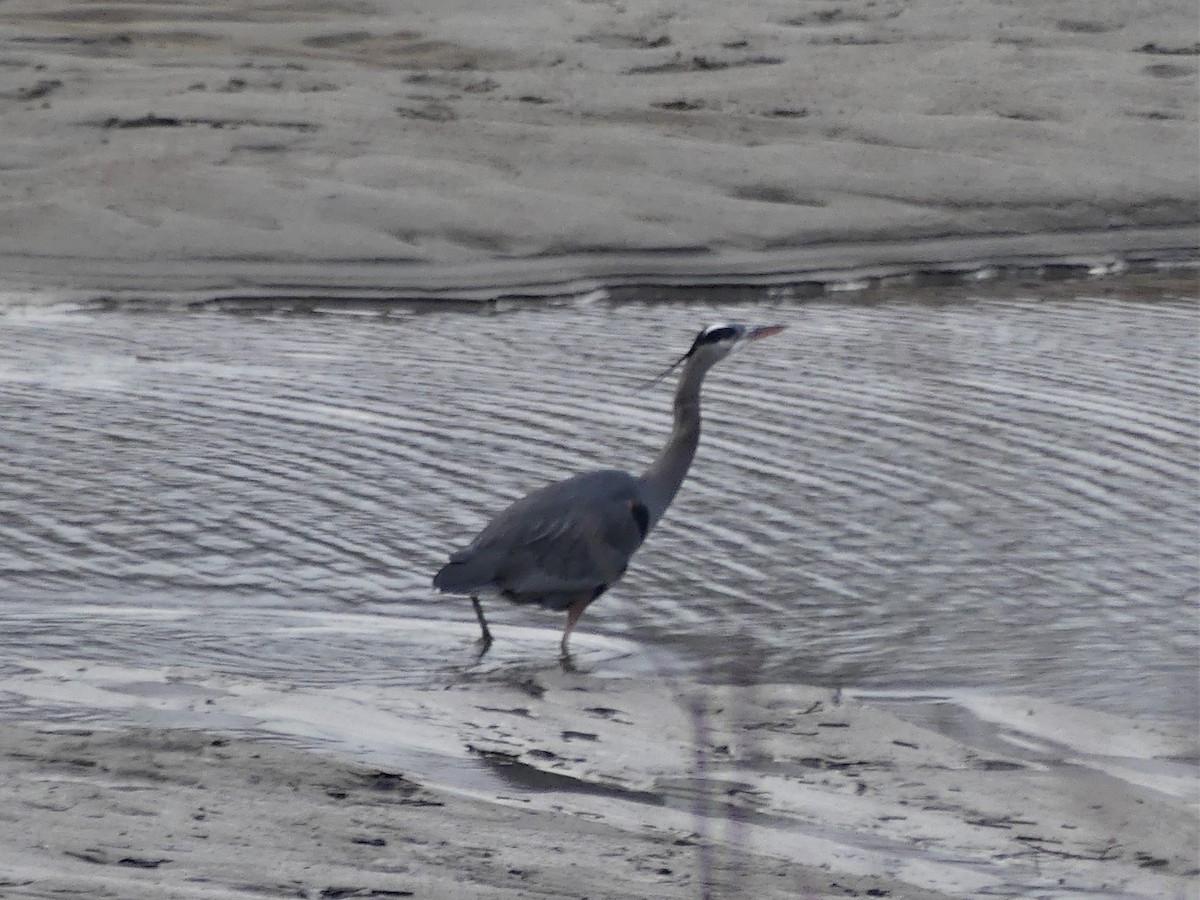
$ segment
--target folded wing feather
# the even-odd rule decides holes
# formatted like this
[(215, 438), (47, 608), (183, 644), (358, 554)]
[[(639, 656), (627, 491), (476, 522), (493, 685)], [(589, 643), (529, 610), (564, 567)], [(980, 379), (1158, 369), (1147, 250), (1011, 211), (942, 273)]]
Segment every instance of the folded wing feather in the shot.
[(468, 547), (451, 555), (450, 562), (435, 576), (434, 586), (447, 592), (464, 593), (493, 588), (514, 602), (535, 603), (561, 610), (582, 595), (602, 591), (622, 576), (630, 558), (644, 540), (648, 521), (635, 478), (621, 471), (609, 470), (580, 475), (547, 486), (515, 502), (492, 520)]

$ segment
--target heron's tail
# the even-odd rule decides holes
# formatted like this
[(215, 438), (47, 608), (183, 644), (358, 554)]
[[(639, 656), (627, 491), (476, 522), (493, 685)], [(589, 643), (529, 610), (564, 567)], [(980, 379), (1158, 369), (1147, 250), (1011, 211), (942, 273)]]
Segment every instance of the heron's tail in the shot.
[(434, 576), (433, 587), (438, 590), (451, 593), (469, 593), (484, 587), (490, 583), (494, 575), (486, 561), (468, 550), (451, 553), (450, 561)]

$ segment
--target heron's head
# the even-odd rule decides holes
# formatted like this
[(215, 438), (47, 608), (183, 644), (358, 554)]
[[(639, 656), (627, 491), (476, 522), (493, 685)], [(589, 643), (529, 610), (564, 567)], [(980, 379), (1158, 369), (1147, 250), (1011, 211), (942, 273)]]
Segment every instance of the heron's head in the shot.
[(718, 323), (707, 326), (699, 333), (688, 351), (681, 356), (651, 383), (657, 383), (685, 361), (706, 371), (710, 367), (747, 342), (774, 335), (784, 330), (786, 326), (781, 324), (771, 325), (748, 325), (737, 323)]
[(698, 334), (689, 350), (681, 359), (687, 360), (694, 357), (711, 365), (723, 358), (746, 342), (763, 338), (780, 332), (787, 326), (781, 325), (760, 326), (735, 323), (718, 323), (707, 326)]

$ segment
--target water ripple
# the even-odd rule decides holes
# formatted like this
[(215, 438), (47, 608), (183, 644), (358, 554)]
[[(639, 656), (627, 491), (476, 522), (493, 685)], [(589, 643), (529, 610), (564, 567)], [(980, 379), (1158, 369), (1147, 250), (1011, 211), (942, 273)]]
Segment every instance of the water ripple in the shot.
[[(1192, 300), (984, 298), (932, 303), (897, 296), (880, 302), (592, 305), (578, 310), (515, 309), (495, 316), (450, 312), (395, 318), (106, 312), (0, 318), (0, 565), (7, 605), (2, 657), (14, 660), (69, 654), (116, 662), (152, 647), (164, 665), (233, 667), (274, 679), (433, 678), (448, 647), (471, 641), (470, 606), (430, 593), (430, 573), (501, 505), (549, 479), (588, 467), (642, 467), (669, 428), (669, 386), (638, 390), (707, 320), (791, 320), (792, 329), (722, 364), (707, 385), (705, 435), (691, 479), (621, 586), (590, 611), (578, 639), (601, 633), (652, 648), (656, 662), (710, 678), (759, 677), (893, 688), (980, 685), (1135, 711), (1192, 714), (1197, 646), (1197, 326)], [(521, 652), (552, 657), (558, 620), (525, 610), (495, 608), (499, 628), (528, 625)], [(249, 627), (272, 610), (337, 615), (353, 607), (369, 617), (348, 627)]]

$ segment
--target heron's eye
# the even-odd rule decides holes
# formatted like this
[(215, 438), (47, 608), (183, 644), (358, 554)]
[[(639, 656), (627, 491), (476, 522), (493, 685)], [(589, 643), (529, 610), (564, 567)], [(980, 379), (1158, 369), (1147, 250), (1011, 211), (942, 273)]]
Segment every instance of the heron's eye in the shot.
[(728, 325), (724, 326), (713, 326), (701, 333), (697, 340), (698, 344), (714, 343), (734, 338), (738, 335), (738, 330), (735, 326)]

